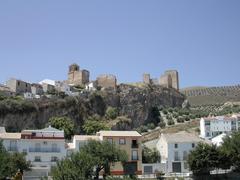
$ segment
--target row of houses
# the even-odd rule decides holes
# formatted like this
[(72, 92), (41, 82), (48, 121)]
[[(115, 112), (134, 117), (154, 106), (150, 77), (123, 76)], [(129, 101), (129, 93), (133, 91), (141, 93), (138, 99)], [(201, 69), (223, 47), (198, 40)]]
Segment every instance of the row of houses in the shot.
[(83, 135), (74, 135), (71, 143), (67, 143), (64, 138), (64, 131), (59, 130), (54, 128), (50, 126), (50, 127), (39, 130), (24, 130), (20, 133), (10, 133), (6, 132), (4, 128), (0, 128), (0, 140), (3, 140), (3, 144), (6, 149), (10, 152), (22, 152), (26, 153), (26, 160), (30, 161), (32, 165), (32, 171), (26, 173), (29, 176), (35, 176), (41, 172), (42, 172), (41, 176), (44, 176), (48, 174), (52, 166), (55, 166), (57, 161), (62, 159), (70, 155), (71, 153), (79, 151), (89, 140), (94, 140), (101, 141), (105, 140), (115, 144), (121, 149), (125, 150), (128, 155), (128, 161), (125, 166), (129, 168), (124, 168), (121, 163), (114, 163), (111, 167), (111, 174), (115, 175), (132, 174), (142, 174), (142, 145), (141, 147), (142, 136), (138, 132), (134, 131), (100, 131), (93, 136)]
[[(9, 152), (25, 152), (27, 160), (31, 161), (32, 167), (30, 174), (42, 171), (46, 175), (50, 170), (52, 166), (56, 165), (57, 161), (70, 155), (71, 153), (79, 151), (90, 139), (100, 141), (106, 140), (117, 145), (120, 148), (125, 150), (128, 155), (128, 162), (127, 164), (128, 168), (124, 168), (121, 163), (115, 163), (111, 167), (111, 175), (122, 175), (127, 173), (142, 174), (153, 174), (160, 171), (166, 174), (177, 173), (189, 173), (189, 168), (187, 162), (188, 154), (196, 147), (199, 142), (221, 145), (223, 137), (230, 134), (234, 131), (239, 130), (239, 122), (240, 116), (236, 114), (231, 116), (222, 116), (203, 118), (200, 121), (200, 136), (196, 134), (185, 132), (181, 132), (169, 134), (160, 134), (159, 138), (142, 144), (142, 135), (135, 131), (100, 131), (94, 135), (90, 136), (86, 135), (74, 135), (71, 142), (67, 142), (64, 138), (64, 131), (53, 128), (51, 126), (40, 130), (24, 130), (20, 133), (7, 133), (4, 128), (0, 128), (0, 140), (3, 140), (3, 144)], [(153, 164), (142, 164), (142, 145), (144, 145), (151, 149), (156, 148), (160, 155), (161, 159), (157, 162)], [(206, 129), (209, 129), (208, 126), (210, 126), (210, 131), (206, 134)], [(206, 135), (211, 134), (211, 138)]]

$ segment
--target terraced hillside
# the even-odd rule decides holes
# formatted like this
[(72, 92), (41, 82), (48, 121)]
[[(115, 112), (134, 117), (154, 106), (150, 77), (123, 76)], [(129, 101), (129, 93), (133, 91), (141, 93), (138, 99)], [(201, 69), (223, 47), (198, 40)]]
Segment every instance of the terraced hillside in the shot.
[(228, 101), (240, 101), (240, 85), (235, 85), (234, 86), (230, 86), (210, 87), (194, 87), (182, 89), (179, 91), (182, 93), (186, 96), (189, 101), (191, 105), (200, 105), (215, 104), (219, 104), (224, 103)]

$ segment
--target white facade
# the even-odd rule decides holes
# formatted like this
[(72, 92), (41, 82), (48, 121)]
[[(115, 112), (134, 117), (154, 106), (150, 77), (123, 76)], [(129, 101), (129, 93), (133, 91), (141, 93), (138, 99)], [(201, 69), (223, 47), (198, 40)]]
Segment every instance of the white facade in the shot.
[(187, 162), (187, 158), (190, 151), (194, 149), (197, 144), (202, 140), (198, 137), (192, 134), (184, 132), (179, 132), (181, 133), (169, 134), (161, 134), (158, 142), (157, 143), (157, 149), (160, 153), (161, 159), (161, 163), (166, 163), (166, 173), (188, 173), (189, 171)]
[(55, 165), (57, 160), (63, 159), (66, 155), (66, 149), (64, 136), (64, 132), (51, 127), (40, 130), (25, 130), (20, 133), (0, 133), (0, 137), (3, 141), (3, 144), (6, 149), (11, 152), (22, 152), (26, 153), (26, 160), (30, 161), (32, 166), (36, 169), (37, 168), (43, 169), (43, 166), (48, 171), (50, 171), (51, 166)]
[(207, 139), (209, 139), (213, 138), (222, 133), (229, 134), (234, 131), (237, 131), (240, 127), (240, 120), (237, 115), (234, 115), (230, 117), (228, 116), (219, 116), (213, 117), (201, 118), (200, 123), (200, 137)]

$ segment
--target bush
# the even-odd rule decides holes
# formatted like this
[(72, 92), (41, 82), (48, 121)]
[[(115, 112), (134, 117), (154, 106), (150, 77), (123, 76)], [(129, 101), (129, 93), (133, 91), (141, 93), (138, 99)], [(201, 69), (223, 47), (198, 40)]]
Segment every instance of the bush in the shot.
[(143, 126), (141, 126), (138, 128), (137, 129), (138, 132), (141, 133), (147, 132), (148, 130), (147, 126), (141, 125)]
[(165, 122), (161, 121), (159, 124), (159, 125), (161, 128), (165, 128), (166, 124)]
[(118, 112), (117, 108), (112, 108), (114, 107), (109, 106), (106, 111), (106, 117), (109, 119), (114, 119), (118, 116)]
[(162, 112), (164, 113), (162, 114), (166, 114), (164, 115), (168, 114), (168, 112), (165, 108)]
[(183, 123), (184, 122), (184, 118), (182, 117), (178, 117), (177, 120), (178, 123)]
[(147, 124), (148, 129), (154, 129), (155, 127), (156, 126), (152, 123), (148, 123), (150, 124)]
[(169, 125), (174, 125), (176, 123), (172, 120), (168, 120), (167, 123)]

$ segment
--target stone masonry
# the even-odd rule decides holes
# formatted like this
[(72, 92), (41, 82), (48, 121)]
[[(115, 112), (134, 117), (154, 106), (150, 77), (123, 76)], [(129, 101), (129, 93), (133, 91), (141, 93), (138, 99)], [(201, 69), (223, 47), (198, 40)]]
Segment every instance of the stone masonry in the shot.
[(101, 75), (97, 77), (97, 85), (103, 88), (111, 88), (116, 89), (117, 85), (117, 80), (115, 75), (105, 74), (103, 75)]
[(179, 81), (178, 72), (175, 70), (167, 70), (169, 71), (165, 71), (165, 73), (161, 76), (159, 80), (159, 84), (165, 87), (177, 89), (175, 90), (179, 90)]
[(31, 92), (31, 84), (21, 80), (13, 79), (14, 78), (10, 79), (6, 82), (6, 86), (10, 88), (10, 90), (16, 93), (17, 94), (23, 94), (27, 92)]
[(90, 72), (89, 71), (84, 69), (82, 70), (80, 70), (79, 66), (77, 64), (73, 64), (69, 66), (68, 79), (68, 84), (74, 85), (78, 86), (76, 85), (86, 85), (89, 81)]

